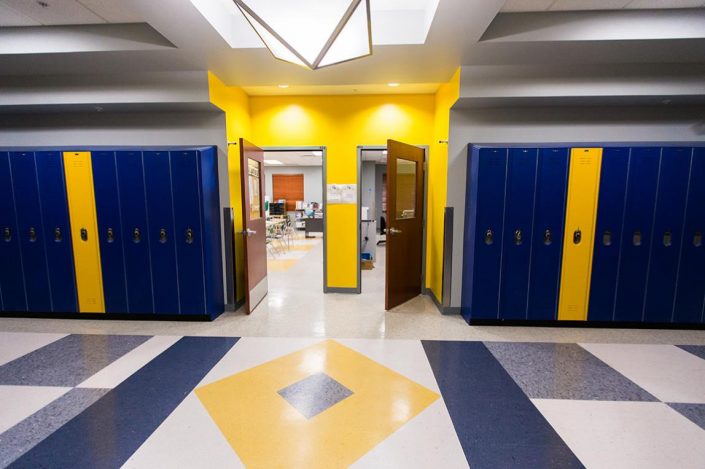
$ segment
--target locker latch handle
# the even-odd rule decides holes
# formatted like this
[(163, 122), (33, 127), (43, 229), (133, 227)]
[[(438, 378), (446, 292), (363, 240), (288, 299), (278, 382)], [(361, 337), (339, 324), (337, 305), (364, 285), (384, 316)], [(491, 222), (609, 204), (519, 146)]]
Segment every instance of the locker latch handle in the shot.
[(12, 238), (12, 233), (10, 228), (9, 227), (5, 227), (3, 231), (3, 237), (5, 242), (10, 242)]
[(134, 228), (133, 232), (133, 236), (132, 236), (134, 244), (135, 243), (140, 243), (141, 241), (141, 232), (139, 228)]
[(580, 229), (578, 229), (574, 231), (573, 236), (573, 243), (576, 245), (580, 244), (582, 239), (582, 233)]
[(36, 242), (37, 238), (37, 234), (35, 229), (34, 227), (30, 227), (29, 230), (29, 241), (32, 242)]
[(60, 227), (56, 227), (54, 231), (54, 238), (55, 242), (61, 242), (63, 238), (62, 235), (62, 233)]
[(86, 241), (88, 240), (88, 233), (86, 228), (81, 228), (80, 231), (80, 236), (81, 240), (85, 242)]
[(108, 228), (107, 231), (107, 242), (109, 243), (113, 243), (115, 238), (114, 236), (114, 232), (113, 228)]
[(163, 244), (167, 242), (167, 234), (166, 229), (162, 228), (159, 232), (159, 242)]
[(670, 247), (672, 244), (672, 235), (671, 231), (666, 231), (663, 236), (663, 245), (666, 247)]
[(633, 233), (633, 245), (636, 246), (641, 246), (642, 242), (642, 235), (641, 231), (638, 231), (638, 230)]
[(694, 234), (693, 241), (693, 245), (696, 247), (701, 247), (702, 245), (702, 234), (701, 232), (697, 232)]
[(611, 246), (612, 242), (612, 235), (611, 231), (607, 230), (603, 232), (603, 234), (602, 241), (604, 246)]
[(489, 229), (487, 229), (485, 233), (484, 239), (484, 243), (487, 245), (492, 245), (494, 236), (493, 230)]
[(193, 231), (191, 228), (187, 228), (185, 234), (185, 242), (188, 244), (192, 244), (194, 239), (193, 235)]
[(552, 244), (552, 234), (549, 228), (544, 231), (543, 238), (544, 245), (548, 246)]
[(515, 245), (521, 245), (523, 242), (523, 234), (521, 229), (518, 229), (514, 231), (514, 235), (513, 237)]

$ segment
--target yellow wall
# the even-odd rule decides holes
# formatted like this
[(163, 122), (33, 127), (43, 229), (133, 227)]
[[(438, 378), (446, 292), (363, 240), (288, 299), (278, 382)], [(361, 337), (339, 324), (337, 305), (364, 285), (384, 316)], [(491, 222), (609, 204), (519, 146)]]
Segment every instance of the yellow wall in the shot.
[(431, 289), (437, 300), (442, 301), (442, 285), (444, 241), (443, 237), (444, 221), (444, 212), (446, 204), (448, 160), (448, 144), (438, 141), (447, 141), (449, 137), (450, 109), (459, 97), (460, 75), (459, 67), (449, 82), (441, 85), (435, 96), (434, 132), (430, 150), (428, 199), (426, 265), (426, 282), (427, 288)]
[[(229, 87), (225, 85), (213, 74), (209, 72), (209, 86), (211, 102), (225, 111), (227, 132), (227, 141), (234, 142), (240, 138), (251, 139), (251, 125), (249, 109), (249, 97), (240, 87)], [(236, 264), (236, 284), (237, 300), (244, 299), (244, 248), (242, 236), (238, 234), (243, 228), (242, 212), (241, 203), (240, 164), (239, 147), (235, 145), (228, 145), (228, 161), (229, 183), (230, 205), (233, 209), (235, 222)]]
[[(260, 146), (327, 146), (327, 183), (357, 183), (357, 145), (385, 145), (388, 138), (411, 144), (430, 145), (433, 139), (435, 99), (433, 95), (395, 95), (337, 96), (250, 96), (250, 113), (252, 128), (252, 142)], [(334, 205), (326, 208), (327, 232), (328, 288), (357, 288), (357, 207), (352, 205)]]

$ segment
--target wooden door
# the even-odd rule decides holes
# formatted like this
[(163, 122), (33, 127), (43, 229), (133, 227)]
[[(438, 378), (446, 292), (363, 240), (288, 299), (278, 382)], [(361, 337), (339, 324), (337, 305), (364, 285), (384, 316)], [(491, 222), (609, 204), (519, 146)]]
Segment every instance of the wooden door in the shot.
[(422, 285), (423, 201), (424, 161), (425, 149), (388, 139), (387, 172), (387, 196), (386, 277), (385, 308), (389, 310), (413, 298), (421, 293)]
[(246, 305), (245, 303), (246, 314), (250, 314), (264, 298), (267, 294), (268, 289), (267, 282), (266, 225), (264, 205), (264, 152), (260, 148), (240, 138), (241, 176), (243, 220), (243, 231), (239, 234), (244, 237)]

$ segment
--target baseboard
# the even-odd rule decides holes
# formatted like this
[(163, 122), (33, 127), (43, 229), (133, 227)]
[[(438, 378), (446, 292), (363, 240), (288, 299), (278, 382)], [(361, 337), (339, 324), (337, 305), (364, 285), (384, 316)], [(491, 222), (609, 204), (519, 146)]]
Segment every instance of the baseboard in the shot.
[(705, 324), (661, 323), (621, 322), (599, 321), (552, 320), (510, 320), (488, 319), (471, 319), (467, 321), (470, 325), (483, 326), (498, 326), (519, 327), (523, 326), (540, 327), (559, 327), (582, 328), (601, 328), (618, 329), (622, 328), (631, 329), (670, 329), (693, 330), (705, 330)]
[(52, 319), (91, 320), (125, 320), (148, 321), (174, 321), (197, 322), (206, 322), (211, 321), (220, 316), (220, 313), (211, 316), (206, 314), (200, 315), (153, 314), (108, 313), (72, 313), (20, 312), (12, 312), (0, 311), (0, 318), (29, 318)]
[(360, 290), (357, 288), (353, 288), (333, 287), (326, 287), (328, 288), (324, 288), (324, 293), (334, 293), (355, 294), (359, 294)]
[(444, 307), (438, 299), (435, 294), (433, 290), (428, 288), (424, 288), (424, 294), (430, 297), (434, 304), (442, 315), (455, 315), (460, 314), (460, 307)]

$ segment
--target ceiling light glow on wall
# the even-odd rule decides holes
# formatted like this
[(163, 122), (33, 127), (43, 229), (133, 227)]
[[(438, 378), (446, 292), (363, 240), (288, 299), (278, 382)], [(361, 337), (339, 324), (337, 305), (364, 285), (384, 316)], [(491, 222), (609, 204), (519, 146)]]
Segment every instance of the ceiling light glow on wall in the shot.
[(389, 85), (387, 86), (392, 87), (396, 87), (400, 86), (400, 84), (395, 82), (392, 82), (387, 84)]
[(368, 56), (372, 53), (369, 0), (233, 0), (237, 6), (270, 51), (276, 58), (312, 69), (316, 69)]

